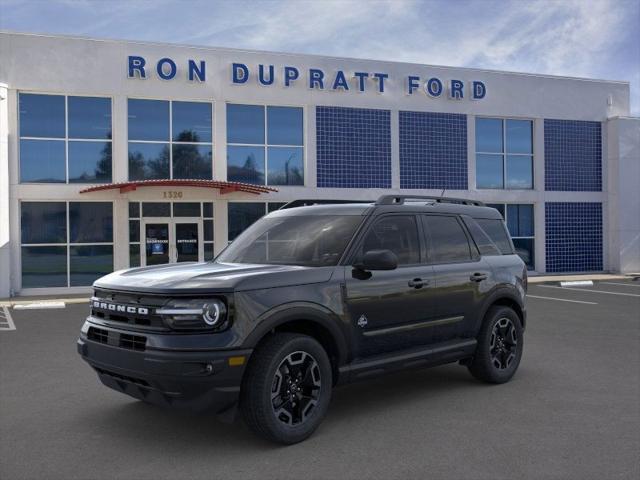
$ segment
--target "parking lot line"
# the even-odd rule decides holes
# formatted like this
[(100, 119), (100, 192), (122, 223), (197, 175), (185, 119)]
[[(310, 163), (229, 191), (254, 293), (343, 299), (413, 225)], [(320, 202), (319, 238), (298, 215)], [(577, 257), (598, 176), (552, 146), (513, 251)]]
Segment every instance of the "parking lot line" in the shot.
[(582, 301), (566, 299), (560, 298), (550, 297), (531, 295), (527, 294), (527, 297), (532, 298), (551, 300), (561, 301), (575, 303), (586, 304), (597, 305), (597, 302)]
[(599, 284), (616, 285), (620, 286), (624, 286), (631, 287), (640, 288), (640, 284), (621, 283), (611, 282), (599, 282)]
[(640, 297), (640, 294), (635, 294), (619, 292), (613, 292), (597, 290), (592, 289), (576, 288), (564, 287), (548, 285), (538, 285), (539, 287), (546, 288), (553, 288), (557, 289), (577, 291), (586, 292), (591, 292), (596, 293), (607, 294), (636, 297)]
[(0, 309), (0, 331), (11, 331), (16, 329), (14, 322), (8, 309), (3, 305)]

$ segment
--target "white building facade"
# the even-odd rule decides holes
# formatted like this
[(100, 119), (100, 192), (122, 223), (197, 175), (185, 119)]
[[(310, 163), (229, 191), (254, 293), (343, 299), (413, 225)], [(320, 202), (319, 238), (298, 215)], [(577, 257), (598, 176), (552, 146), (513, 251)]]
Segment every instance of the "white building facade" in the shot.
[(629, 83), (341, 58), (146, 43), (0, 33), (0, 296), (88, 291), (94, 279), (116, 269), (170, 262), (210, 260), (257, 218), (289, 201), (301, 199), (375, 200), (381, 194), (396, 193), (472, 198), (497, 207), (504, 216), (517, 249), (533, 273), (640, 272), (640, 119), (630, 117)]

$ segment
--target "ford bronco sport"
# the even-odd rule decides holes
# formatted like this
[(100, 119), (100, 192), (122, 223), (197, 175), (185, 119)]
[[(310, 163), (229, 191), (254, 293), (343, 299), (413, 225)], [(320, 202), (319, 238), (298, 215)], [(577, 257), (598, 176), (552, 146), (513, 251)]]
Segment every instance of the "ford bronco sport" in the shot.
[(513, 377), (522, 356), (525, 321), (526, 266), (516, 254), (500, 213), (474, 200), (388, 195), (373, 203), (294, 201), (254, 223), (210, 263), (171, 264), (117, 271), (96, 281), (89, 313), (77, 343), (78, 353), (91, 365), (106, 386), (153, 404), (211, 409), (231, 419), (238, 405), (250, 429), (272, 441), (289, 444), (304, 440), (316, 429), (327, 412), (333, 386), (386, 372), (456, 362), (466, 366), (474, 377), (486, 382), (504, 383)]

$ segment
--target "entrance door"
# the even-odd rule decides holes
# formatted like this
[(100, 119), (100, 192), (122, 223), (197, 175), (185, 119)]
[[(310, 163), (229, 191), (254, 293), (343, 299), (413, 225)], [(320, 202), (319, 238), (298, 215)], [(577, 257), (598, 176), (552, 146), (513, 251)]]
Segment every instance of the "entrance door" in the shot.
[(141, 265), (146, 266), (182, 262), (200, 262), (204, 260), (202, 222), (201, 218), (181, 218), (177, 219), (167, 218), (156, 218), (147, 220), (143, 219), (143, 240), (145, 248)]

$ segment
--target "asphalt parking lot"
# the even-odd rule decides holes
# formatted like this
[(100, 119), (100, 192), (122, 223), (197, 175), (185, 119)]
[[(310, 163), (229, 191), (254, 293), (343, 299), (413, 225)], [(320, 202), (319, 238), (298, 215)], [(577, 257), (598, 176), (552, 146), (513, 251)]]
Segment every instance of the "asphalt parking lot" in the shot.
[(0, 479), (176, 479), (180, 478), (341, 479), (520, 479), (638, 479), (640, 472), (640, 282), (613, 280), (575, 289), (558, 288), (557, 284), (529, 285), (529, 316), (522, 366), (511, 383), (492, 387), (475, 381), (462, 366), (452, 365), (397, 374), (336, 389), (327, 418), (313, 437), (303, 443), (289, 447), (274, 446), (252, 435), (240, 421), (232, 425), (221, 424), (213, 415), (193, 415), (150, 406), (107, 389), (76, 353), (75, 341), (88, 304), (75, 304), (56, 310), (9, 311), (16, 330), (0, 327)]

